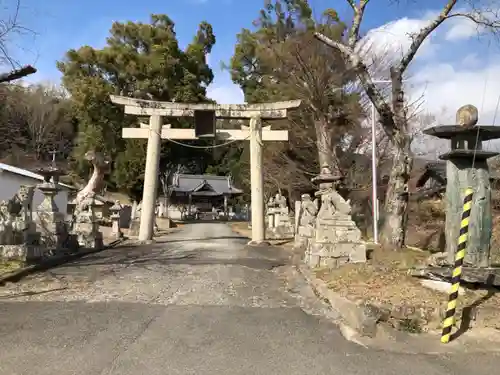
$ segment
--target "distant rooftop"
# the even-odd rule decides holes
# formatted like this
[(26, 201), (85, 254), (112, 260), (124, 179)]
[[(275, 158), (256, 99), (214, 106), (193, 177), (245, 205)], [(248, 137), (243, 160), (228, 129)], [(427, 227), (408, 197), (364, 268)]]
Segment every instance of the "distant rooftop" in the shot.
[(189, 193), (196, 196), (209, 196), (232, 195), (238, 195), (243, 193), (243, 191), (233, 186), (231, 178), (227, 176), (205, 175), (175, 174), (173, 178), (172, 187), (170, 188), (171, 192), (182, 193), (188, 194)]
[[(44, 181), (44, 177), (41, 175), (31, 171), (17, 167), (12, 166), (4, 163), (0, 163), (0, 171), (4, 171), (8, 172), (33, 179), (42, 182)], [(77, 188), (74, 187), (63, 183), (59, 183), (60, 186), (73, 190)]]

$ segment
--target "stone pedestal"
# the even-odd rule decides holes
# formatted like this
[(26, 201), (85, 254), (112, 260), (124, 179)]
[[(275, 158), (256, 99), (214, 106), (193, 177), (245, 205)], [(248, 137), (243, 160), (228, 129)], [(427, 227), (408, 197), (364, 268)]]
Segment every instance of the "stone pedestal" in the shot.
[(123, 234), (121, 230), (120, 223), (120, 213), (122, 208), (119, 201), (115, 201), (115, 203), (110, 209), (111, 214), (110, 217), (112, 224), (112, 235), (115, 239), (119, 239), (123, 238)]
[(366, 262), (366, 246), (361, 239), (361, 233), (355, 224), (351, 217), (351, 206), (335, 189), (336, 182), (341, 178), (332, 174), (329, 166), (325, 165), (322, 169), (321, 174), (313, 179), (312, 181), (319, 184), (319, 191), (315, 194), (321, 201), (321, 206), (316, 218), (314, 239), (309, 242), (305, 257), (305, 262), (312, 267), (325, 267), (334, 268), (347, 263), (359, 263)]
[(361, 239), (361, 232), (358, 228), (350, 216), (334, 214), (331, 218), (325, 219), (318, 218), (314, 238), (309, 248), (306, 261), (312, 267), (322, 267), (335, 268), (347, 263), (361, 263), (366, 262), (366, 246)]

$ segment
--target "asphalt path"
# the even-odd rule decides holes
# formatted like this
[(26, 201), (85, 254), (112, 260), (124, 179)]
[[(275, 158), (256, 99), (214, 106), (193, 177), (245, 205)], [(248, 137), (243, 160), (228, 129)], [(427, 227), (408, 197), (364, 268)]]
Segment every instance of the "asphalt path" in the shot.
[(366, 348), (346, 340), (333, 322), (337, 315), (318, 300), (288, 262), (287, 256), (278, 250), (247, 247), (245, 239), (233, 233), (227, 225), (220, 223), (186, 225), (180, 232), (161, 238), (157, 244), (107, 250), (28, 278), (17, 284), (11, 284), (0, 290), (0, 374), (18, 375), (177, 374), (253, 374), (292, 375), (299, 374), (380, 375), (403, 374), (409, 375), (460, 374), (490, 375), (498, 372), (500, 357), (491, 353), (463, 353), (452, 355), (407, 354)]

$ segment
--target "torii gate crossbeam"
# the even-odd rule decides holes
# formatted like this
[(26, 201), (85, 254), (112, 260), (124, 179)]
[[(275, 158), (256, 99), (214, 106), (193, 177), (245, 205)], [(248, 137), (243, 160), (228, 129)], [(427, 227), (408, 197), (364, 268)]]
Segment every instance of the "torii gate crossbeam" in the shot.
[(184, 140), (192, 140), (197, 139), (194, 129), (178, 129), (172, 128), (168, 125), (162, 125), (162, 117), (187, 117), (194, 116), (195, 111), (214, 111), (217, 118), (238, 119), (250, 119), (250, 127), (242, 126), (242, 129), (216, 129), (217, 138), (227, 140), (244, 140), (249, 139), (250, 143), (252, 240), (254, 244), (262, 243), (265, 239), (263, 176), (262, 161), (262, 149), (264, 141), (288, 141), (288, 130), (271, 130), (270, 126), (263, 128), (261, 120), (286, 118), (288, 110), (296, 108), (301, 104), (299, 100), (293, 101), (258, 104), (243, 104), (183, 103), (150, 101), (118, 96), (111, 96), (111, 101), (116, 104), (123, 105), (126, 114), (130, 114), (150, 117), (149, 124), (141, 124), (141, 128), (122, 128), (122, 137), (127, 138), (147, 138), (148, 142), (139, 235), (139, 241), (151, 241), (153, 237), (154, 219), (159, 170), (159, 162), (161, 143), (161, 139)]

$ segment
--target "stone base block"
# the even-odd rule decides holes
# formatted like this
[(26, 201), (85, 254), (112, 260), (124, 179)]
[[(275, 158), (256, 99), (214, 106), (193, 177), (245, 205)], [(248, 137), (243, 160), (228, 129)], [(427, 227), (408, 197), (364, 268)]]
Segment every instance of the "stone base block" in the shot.
[(287, 239), (294, 238), (294, 230), (292, 226), (277, 226), (279, 227), (272, 228), (268, 228), (266, 231), (266, 238), (271, 239)]
[(356, 243), (348, 242), (328, 243), (316, 241), (313, 241), (306, 252), (305, 263), (312, 267), (319, 267), (336, 268), (347, 263), (362, 263), (366, 262), (366, 245), (360, 242)]
[(102, 232), (98, 232), (94, 233), (78, 233), (78, 243), (80, 247), (91, 249), (100, 249), (104, 248), (103, 237), (103, 236)]
[(48, 251), (45, 247), (38, 245), (30, 245), (23, 244), (19, 245), (0, 245), (0, 259), (7, 261), (12, 261), (12, 260), (24, 262), (28, 263), (37, 261), (48, 256)]
[(129, 231), (129, 236), (138, 236), (139, 234), (140, 225), (140, 221), (139, 219), (135, 219), (130, 222)]

